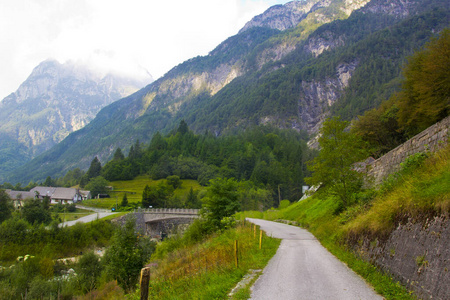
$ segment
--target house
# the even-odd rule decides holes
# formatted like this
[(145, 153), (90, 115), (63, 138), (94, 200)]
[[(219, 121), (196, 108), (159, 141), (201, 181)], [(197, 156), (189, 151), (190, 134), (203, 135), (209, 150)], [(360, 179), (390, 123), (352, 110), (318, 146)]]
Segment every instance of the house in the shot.
[(37, 186), (29, 191), (35, 193), (37, 198), (42, 199), (45, 197), (51, 197), (55, 191), (56, 189), (57, 188), (51, 187)]
[(64, 204), (70, 204), (79, 202), (91, 198), (91, 194), (90, 191), (84, 191), (74, 188), (49, 187), (37, 186), (28, 192), (24, 191), (16, 191), (8, 189), (4, 191), (6, 192), (13, 201), (15, 208), (23, 206), (23, 200), (28, 199), (38, 199), (42, 200), (46, 197), (50, 198), (51, 204), (55, 204), (59, 203)]
[(90, 191), (79, 190), (80, 193), (82, 197), (82, 201), (83, 200), (91, 199), (92, 197)]
[(51, 204), (55, 204), (59, 203), (64, 204), (70, 204), (79, 202), (83, 200), (90, 199), (90, 191), (81, 191), (75, 188), (47, 187), (38, 186), (29, 191), (33, 192), (41, 199), (47, 196), (51, 198)]
[(6, 189), (5, 191), (13, 201), (13, 204), (15, 208), (18, 208), (23, 206), (24, 204), (24, 200), (27, 199), (34, 199), (36, 194), (33, 192), (19, 191), (15, 191), (10, 189)]
[(82, 201), (83, 199), (78, 189), (70, 188), (56, 188), (55, 191), (51, 197), (51, 203), (54, 204), (58, 203), (65, 204), (69, 203), (70, 204)]

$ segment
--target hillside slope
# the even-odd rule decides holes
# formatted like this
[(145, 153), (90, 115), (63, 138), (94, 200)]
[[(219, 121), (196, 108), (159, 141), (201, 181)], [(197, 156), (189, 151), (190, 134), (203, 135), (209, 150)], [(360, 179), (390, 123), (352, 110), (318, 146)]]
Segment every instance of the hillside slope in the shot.
[[(217, 135), (228, 133), (256, 124), (271, 124), (281, 128), (294, 128), (314, 133), (325, 117), (331, 112), (350, 118), (376, 106), (398, 88), (398, 79), (405, 57), (421, 46), (444, 27), (448, 26), (449, 6), (447, 1), (412, 0), (406, 1), (393, 0), (388, 2), (373, 0), (347, 18), (352, 9), (364, 5), (364, 1), (308, 1), (311, 8), (295, 27), (282, 31), (272, 28), (277, 22), (255, 22), (240, 33), (226, 40), (207, 56), (194, 58), (174, 68), (163, 77), (142, 90), (103, 109), (86, 128), (70, 135), (58, 145), (9, 177), (10, 182), (42, 179), (48, 175), (58, 176), (75, 167), (86, 168), (96, 154), (104, 162), (109, 159), (116, 148), (126, 149), (137, 139), (147, 143), (156, 131), (169, 132), (182, 118), (197, 132), (210, 131)], [(270, 14), (275, 20), (278, 15)]]
[[(83, 127), (93, 119), (99, 110), (115, 101), (136, 91), (146, 84), (142, 81), (109, 74), (104, 76), (95, 74), (86, 67), (72, 63), (61, 64), (54, 60), (46, 60), (38, 65), (27, 79), (20, 86), (17, 91), (8, 96), (0, 102), (0, 175), (23, 164), (32, 158), (46, 151), (64, 139), (69, 134)], [(150, 76), (147, 83), (151, 82)]]

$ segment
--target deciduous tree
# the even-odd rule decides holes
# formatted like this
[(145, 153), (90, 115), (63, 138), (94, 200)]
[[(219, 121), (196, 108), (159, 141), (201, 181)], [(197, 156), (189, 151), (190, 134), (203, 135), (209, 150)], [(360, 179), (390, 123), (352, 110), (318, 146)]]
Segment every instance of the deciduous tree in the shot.
[(226, 217), (230, 217), (239, 210), (240, 206), (238, 195), (238, 182), (234, 179), (219, 178), (211, 180), (208, 189), (206, 197), (204, 199), (203, 210), (205, 216), (216, 229), (221, 229), (221, 220)]
[(330, 194), (337, 196), (345, 207), (350, 203), (351, 194), (361, 187), (363, 174), (355, 170), (354, 163), (363, 160), (367, 155), (367, 151), (363, 144), (363, 141), (359, 137), (347, 130), (349, 122), (341, 121), (339, 116), (325, 121), (321, 130), (319, 139), (320, 151), (318, 155), (308, 167), (312, 172), (312, 176), (304, 179), (307, 183), (313, 186), (319, 186)]

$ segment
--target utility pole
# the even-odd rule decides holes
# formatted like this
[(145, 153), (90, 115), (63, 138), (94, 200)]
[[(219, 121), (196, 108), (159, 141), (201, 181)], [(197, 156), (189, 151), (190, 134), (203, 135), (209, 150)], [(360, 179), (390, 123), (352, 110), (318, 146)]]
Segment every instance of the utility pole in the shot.
[(281, 200), (280, 185), (279, 183), (278, 188), (278, 192), (279, 204), (280, 206)]

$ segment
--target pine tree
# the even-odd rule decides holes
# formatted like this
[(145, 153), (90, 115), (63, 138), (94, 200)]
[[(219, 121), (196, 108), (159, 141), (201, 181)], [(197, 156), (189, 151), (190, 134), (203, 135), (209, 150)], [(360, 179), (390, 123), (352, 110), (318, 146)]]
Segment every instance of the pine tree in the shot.
[(127, 194), (125, 193), (123, 197), (120, 205), (121, 207), (125, 207), (129, 205), (128, 204)]
[(182, 121), (181, 119), (179, 126), (177, 130), (177, 133), (181, 133), (179, 134), (183, 135), (190, 131), (189, 130), (188, 126), (184, 119)]
[(102, 167), (100, 162), (96, 156), (92, 161), (90, 167), (87, 172), (87, 176), (88, 180), (95, 177), (100, 176)]
[(113, 161), (119, 161), (124, 159), (125, 157), (121, 150), (121, 148), (117, 148), (117, 149), (114, 154), (113, 157)]

